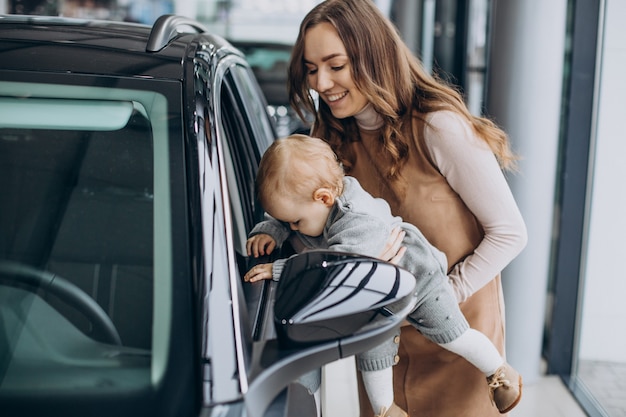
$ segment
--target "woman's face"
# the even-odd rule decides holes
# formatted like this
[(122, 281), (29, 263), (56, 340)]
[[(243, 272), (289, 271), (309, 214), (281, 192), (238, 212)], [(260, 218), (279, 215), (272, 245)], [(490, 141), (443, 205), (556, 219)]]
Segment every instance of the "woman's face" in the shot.
[(362, 110), (368, 102), (366, 98), (356, 86), (352, 77), (350, 62), (344, 45), (333, 26), (328, 23), (321, 23), (307, 30), (304, 39), (304, 58), (307, 69), (307, 79), (309, 86), (315, 90), (329, 107), (333, 115), (339, 119), (353, 116)]

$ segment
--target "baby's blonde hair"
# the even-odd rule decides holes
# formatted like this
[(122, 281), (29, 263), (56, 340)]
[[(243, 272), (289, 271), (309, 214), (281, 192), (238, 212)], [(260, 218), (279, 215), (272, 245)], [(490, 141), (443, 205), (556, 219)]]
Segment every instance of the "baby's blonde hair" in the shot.
[(320, 139), (300, 134), (295, 134), (274, 141), (264, 154), (261, 160), (256, 178), (258, 194), (261, 204), (265, 207), (277, 193), (283, 196), (289, 196), (306, 199), (313, 198), (313, 193), (320, 188), (328, 188), (337, 196), (343, 192), (343, 169), (336, 155), (327, 142)]

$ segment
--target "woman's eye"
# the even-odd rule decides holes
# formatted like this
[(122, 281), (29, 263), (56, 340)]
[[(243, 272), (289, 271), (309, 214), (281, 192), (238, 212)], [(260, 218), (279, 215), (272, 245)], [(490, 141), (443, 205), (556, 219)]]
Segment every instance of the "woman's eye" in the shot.
[(330, 68), (334, 71), (339, 71), (341, 70), (346, 66), (342, 65), (340, 66), (333, 66)]
[(307, 72), (308, 75), (314, 75), (317, 71), (317, 69), (308, 69)]

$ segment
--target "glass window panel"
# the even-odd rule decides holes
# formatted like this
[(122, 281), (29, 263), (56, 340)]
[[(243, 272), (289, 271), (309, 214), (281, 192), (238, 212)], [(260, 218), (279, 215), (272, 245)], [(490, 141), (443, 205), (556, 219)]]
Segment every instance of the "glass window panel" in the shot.
[(607, 1), (604, 17), (604, 37), (599, 64), (598, 102), (596, 118), (596, 132), (595, 153), (593, 161), (593, 183), (589, 197), (587, 248), (584, 257), (584, 284), (581, 298), (578, 348), (574, 376), (578, 387), (597, 403), (601, 415), (613, 417), (626, 415), (626, 399), (624, 392), (626, 377), (626, 335), (621, 329), (621, 323), (626, 316), (626, 305), (624, 298), (626, 283), (621, 273), (620, 263), (624, 256), (626, 229), (626, 196), (623, 192), (622, 182), (626, 175), (626, 167), (622, 160), (626, 152), (626, 144), (623, 133), (624, 104), (622, 99), (626, 94), (626, 80), (623, 76), (626, 66), (626, 58), (623, 47), (623, 25), (619, 18), (626, 13), (626, 4), (618, 1)]

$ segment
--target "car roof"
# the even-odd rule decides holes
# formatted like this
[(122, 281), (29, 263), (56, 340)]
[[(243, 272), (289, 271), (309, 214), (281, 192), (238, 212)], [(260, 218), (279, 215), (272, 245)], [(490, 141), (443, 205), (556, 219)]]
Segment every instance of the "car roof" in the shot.
[[(99, 21), (57, 17), (2, 15), (0, 19), (0, 58), (2, 69), (26, 71), (60, 72), (150, 78), (183, 79), (182, 59), (187, 56), (189, 48), (197, 48), (203, 43), (202, 50), (214, 52), (230, 44), (218, 36), (210, 34), (197, 22), (179, 16), (169, 15), (161, 16), (153, 26), (127, 22)], [(193, 33), (178, 33), (181, 26), (186, 32), (193, 28)]]

